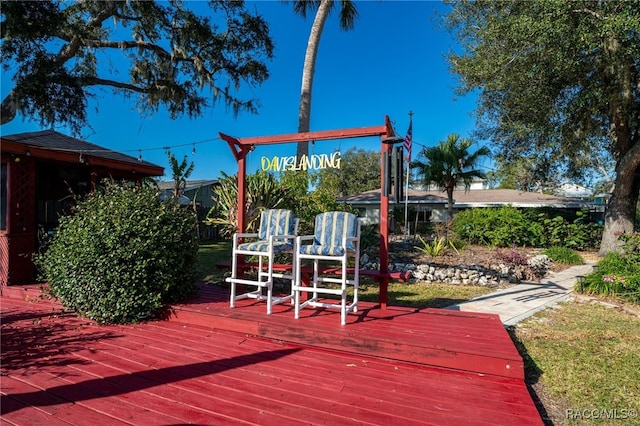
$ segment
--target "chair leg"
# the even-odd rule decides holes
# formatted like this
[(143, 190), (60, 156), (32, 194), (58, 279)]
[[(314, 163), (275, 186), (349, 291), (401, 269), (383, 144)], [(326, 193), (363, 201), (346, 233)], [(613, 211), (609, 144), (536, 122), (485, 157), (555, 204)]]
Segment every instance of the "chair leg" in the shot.
[[(234, 308), (235, 307), (236, 285), (235, 278), (237, 278), (237, 255), (234, 254), (232, 258), (231, 282), (230, 295), (230, 308)], [(234, 245), (234, 251), (235, 249), (235, 243)]]
[(299, 320), (300, 304), (300, 295), (301, 291), (299, 287), (302, 285), (301, 280), (301, 266), (299, 262), (299, 259), (295, 259), (296, 264), (295, 271), (295, 292), (292, 285), (292, 291), (294, 291), (294, 318)]
[(271, 285), (267, 287), (267, 313), (269, 316), (272, 312), (272, 285)]
[(359, 277), (359, 265), (357, 260), (356, 260), (354, 276), (354, 291), (353, 302), (354, 309), (353, 307), (353, 312), (358, 312), (358, 305)]
[(231, 286), (230, 291), (231, 289), (230, 300), (230, 308), (234, 308), (235, 306), (235, 299), (236, 289), (236, 285), (235, 281), (232, 280), (231, 282)]
[(353, 302), (352, 302), (354, 307), (353, 310), (353, 312), (358, 312), (358, 289), (359, 285), (358, 278), (356, 278), (354, 282), (354, 293)]
[(341, 325), (346, 325), (346, 316), (347, 294), (347, 283), (348, 279), (347, 272), (347, 259), (346, 253), (342, 261), (341, 298)]
[(341, 325), (346, 325), (346, 288), (343, 288), (341, 296)]
[(295, 303), (294, 298), (295, 297), (294, 292), (294, 286), (297, 281), (297, 273), (296, 256), (295, 252), (296, 248), (294, 246), (294, 252), (291, 265), (292, 265), (291, 278), (290, 284), (291, 288), (291, 294), (290, 292), (291, 299), (290, 303), (293, 304)]

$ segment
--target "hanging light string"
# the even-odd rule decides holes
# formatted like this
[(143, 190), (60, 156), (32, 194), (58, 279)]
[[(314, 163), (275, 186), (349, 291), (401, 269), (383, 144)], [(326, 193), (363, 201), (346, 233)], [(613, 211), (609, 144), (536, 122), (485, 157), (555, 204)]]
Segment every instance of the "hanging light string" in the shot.
[[(221, 140), (221, 138), (217, 137), (215, 138), (211, 138), (199, 141), (183, 143), (181, 144), (167, 145), (160, 147), (147, 148), (127, 149), (122, 150), (108, 149), (71, 149), (59, 148), (37, 147), (40, 149), (47, 149), (66, 152), (79, 153), (82, 160), (83, 155), (102, 153), (138, 153), (137, 159), (141, 161), (143, 152), (156, 151), (162, 150), (165, 151), (169, 151), (175, 148), (188, 146), (192, 146), (192, 153), (195, 154), (196, 150), (196, 145)], [(93, 143), (86, 141), (82, 141), (84, 142)]]

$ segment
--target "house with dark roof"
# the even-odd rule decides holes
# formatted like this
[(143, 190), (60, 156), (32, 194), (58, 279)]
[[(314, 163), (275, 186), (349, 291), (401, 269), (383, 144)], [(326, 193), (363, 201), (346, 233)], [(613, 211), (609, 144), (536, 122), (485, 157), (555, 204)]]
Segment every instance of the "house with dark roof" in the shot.
[(0, 286), (19, 284), (34, 280), (35, 269), (32, 260), (32, 254), (39, 251), (41, 236), (57, 227), (59, 215), (67, 210), (72, 203), (73, 195), (83, 195), (92, 190), (105, 178), (138, 182), (144, 178), (162, 176), (165, 170), (157, 165), (78, 139), (50, 130), (0, 136), (1, 167), (0, 188), (1, 195), (0, 212)]
[[(185, 186), (178, 200), (180, 204), (192, 206), (196, 212), (197, 216), (199, 238), (202, 240), (209, 240), (219, 238), (219, 231), (217, 226), (205, 224), (205, 220), (210, 210), (213, 206), (217, 199), (214, 190), (219, 184), (219, 180), (190, 180), (185, 182)], [(173, 198), (175, 183), (174, 181), (158, 181), (157, 184), (161, 193), (160, 198), (165, 199)]]
[[(453, 203), (454, 213), (464, 209), (499, 207), (508, 205), (519, 208), (545, 208), (570, 210), (574, 211), (588, 209), (596, 214), (604, 212), (604, 206), (591, 201), (573, 198), (562, 197), (535, 192), (526, 192), (509, 189), (482, 189), (468, 190), (460, 189), (453, 192), (454, 204)], [(410, 222), (426, 221), (437, 222), (446, 222), (448, 203), (446, 192), (430, 190), (420, 190), (408, 189), (406, 196), (406, 204), (408, 208), (415, 212), (415, 218), (409, 218)], [(344, 202), (359, 210), (359, 215), (364, 219), (364, 223), (379, 223), (380, 189), (349, 196), (341, 197), (339, 201)], [(405, 209), (405, 199), (396, 200), (392, 195), (389, 199), (390, 208)]]
[[(214, 205), (214, 188), (220, 183), (216, 180), (190, 180), (185, 182), (185, 186), (181, 195), (184, 197), (184, 201), (180, 200), (181, 204), (190, 204), (194, 202), (198, 206), (209, 209)], [(174, 181), (158, 181), (157, 184), (162, 197), (170, 198), (173, 194), (175, 185)]]

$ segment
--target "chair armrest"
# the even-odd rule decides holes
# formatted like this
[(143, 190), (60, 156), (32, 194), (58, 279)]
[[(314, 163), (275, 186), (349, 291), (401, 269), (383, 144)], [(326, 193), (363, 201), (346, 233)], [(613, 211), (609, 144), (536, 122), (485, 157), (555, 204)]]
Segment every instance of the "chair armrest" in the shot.
[(290, 234), (286, 234), (282, 235), (274, 235), (270, 236), (270, 239), (275, 240), (295, 240), (297, 236), (293, 234), (289, 235)]
[(297, 236), (297, 240), (299, 246), (302, 241), (314, 240), (314, 235), (308, 235), (304, 236)]
[(233, 248), (237, 247), (238, 243), (239, 238), (257, 238), (259, 234), (255, 233), (235, 233), (233, 237)]
[(242, 237), (243, 238), (252, 237), (256, 237), (259, 235), (256, 233), (237, 233), (233, 235), (235, 236), (233, 237), (238, 237), (238, 238)]

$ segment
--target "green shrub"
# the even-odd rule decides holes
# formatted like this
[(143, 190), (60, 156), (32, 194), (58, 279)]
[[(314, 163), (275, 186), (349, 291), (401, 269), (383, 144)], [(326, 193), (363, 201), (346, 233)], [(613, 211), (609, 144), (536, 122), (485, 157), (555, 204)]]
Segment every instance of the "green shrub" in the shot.
[(472, 244), (481, 244), (501, 247), (524, 246), (538, 246), (542, 238), (543, 230), (541, 224), (530, 221), (518, 208), (510, 206), (505, 206), (498, 208), (476, 208), (465, 210), (457, 214), (453, 223), (453, 229), (460, 238)]
[(501, 247), (524, 246), (542, 247), (549, 246), (562, 246), (578, 250), (582, 250), (598, 247), (602, 236), (602, 226), (586, 222), (587, 216), (585, 212), (578, 212), (573, 215), (573, 222), (569, 222), (565, 217), (551, 210), (531, 209), (520, 209), (510, 206), (504, 206), (499, 208), (478, 208), (468, 209), (458, 213), (453, 222), (453, 229), (460, 238), (472, 244), (481, 244)]
[(607, 296), (614, 296), (635, 303), (640, 303), (640, 233), (636, 232), (631, 234), (625, 234), (620, 237), (623, 241), (622, 251), (620, 253), (616, 252), (610, 252), (598, 263), (598, 267), (596, 271), (586, 276), (584, 281), (577, 289), (579, 292)]
[(543, 254), (548, 256), (553, 262), (569, 265), (579, 265), (584, 263), (582, 257), (578, 253), (571, 249), (566, 247), (558, 246), (553, 246), (545, 250)]
[(598, 247), (602, 236), (602, 228), (599, 224), (585, 222), (587, 217), (586, 212), (578, 211), (575, 215), (575, 219), (571, 222), (561, 215), (557, 215), (552, 218), (542, 213), (537, 216), (544, 227), (544, 244), (550, 246), (562, 246), (579, 250), (583, 250)]
[(157, 317), (163, 310), (164, 305), (184, 298), (194, 290), (195, 275), (198, 247), (196, 220), (193, 212), (176, 204), (160, 201), (155, 190), (141, 187), (129, 188), (110, 183), (105, 188), (91, 194), (77, 205), (74, 214), (62, 218), (46, 253), (37, 257), (36, 261), (49, 285), (50, 292), (67, 307), (99, 323), (130, 323)]

